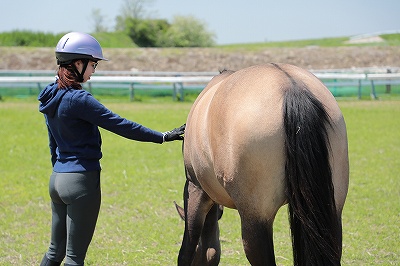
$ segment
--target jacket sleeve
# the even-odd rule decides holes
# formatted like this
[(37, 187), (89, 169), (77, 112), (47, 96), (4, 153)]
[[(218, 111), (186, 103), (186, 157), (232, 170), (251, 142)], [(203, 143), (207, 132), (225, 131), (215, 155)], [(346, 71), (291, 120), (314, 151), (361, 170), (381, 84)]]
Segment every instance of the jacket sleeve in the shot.
[(145, 142), (163, 143), (163, 133), (148, 128), (140, 124), (121, 117), (108, 109), (98, 101), (89, 93), (87, 92), (76, 95), (79, 99), (73, 102), (78, 104), (75, 109), (83, 119), (93, 124), (119, 135), (129, 139)]

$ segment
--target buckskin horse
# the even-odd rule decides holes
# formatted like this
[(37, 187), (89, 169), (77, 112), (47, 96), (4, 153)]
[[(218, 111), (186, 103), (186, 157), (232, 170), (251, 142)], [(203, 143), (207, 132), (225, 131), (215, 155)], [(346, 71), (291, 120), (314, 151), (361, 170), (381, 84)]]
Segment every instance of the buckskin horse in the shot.
[(186, 180), (184, 191), (184, 207), (181, 216), (185, 221), (184, 235), (178, 258), (178, 265), (217, 265), (220, 261), (220, 251), (218, 222), (220, 206), (236, 209), (240, 215), (242, 240), (246, 256), (251, 265), (276, 265), (273, 238), (273, 222), (280, 207), (287, 204), (291, 233), (294, 265), (340, 265), (342, 252), (342, 211), (348, 190), (349, 172), (347, 135), (345, 121), (334, 97), (318, 78), (308, 71), (292, 65), (271, 63), (249, 67), (238, 71), (224, 71), (214, 77), (196, 99), (187, 118), (183, 151)]

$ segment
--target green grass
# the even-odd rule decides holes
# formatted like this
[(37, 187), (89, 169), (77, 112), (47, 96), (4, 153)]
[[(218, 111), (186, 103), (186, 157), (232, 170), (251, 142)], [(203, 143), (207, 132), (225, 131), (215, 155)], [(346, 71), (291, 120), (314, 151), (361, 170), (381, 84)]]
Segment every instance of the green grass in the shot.
[(330, 47), (353, 46), (400, 46), (400, 34), (387, 34), (379, 36), (384, 39), (384, 42), (378, 43), (368, 43), (350, 44), (346, 42), (350, 39), (348, 36), (332, 38), (310, 39), (301, 40), (283, 41), (266, 42), (258, 43), (230, 44), (226, 45), (219, 45), (218, 47), (228, 50), (244, 49), (247, 51), (256, 51), (261, 50), (265, 48), (270, 48), (274, 47), (279, 48), (297, 48), (314, 46), (325, 47)]
[(384, 39), (387, 45), (392, 46), (399, 46), (400, 44), (400, 34), (384, 34), (380, 36), (380, 37)]
[(248, 50), (255, 50), (255, 51), (266, 48), (271, 48), (275, 47), (280, 48), (290, 48), (297, 47), (297, 48), (310, 46), (333, 47), (344, 46), (346, 41), (350, 38), (347, 37), (342, 37), (338, 38), (334, 38), (312, 39), (305, 40), (283, 41), (266, 42), (258, 43), (234, 44), (221, 45), (217, 47), (229, 49), (242, 48)]
[[(52, 34), (54, 33), (37, 32), (22, 30), (14, 30), (16, 31), (4, 32), (0, 32), (0, 46), (7, 46), (34, 47), (53, 47), (66, 32), (62, 33)], [(93, 36), (101, 43), (103, 48), (128, 48), (137, 47), (132, 41), (128, 35), (122, 32), (103, 32), (99, 33), (94, 33)]]
[[(174, 200), (181, 204), (184, 181), (180, 142), (175, 142), (162, 145), (130, 141), (102, 130), (103, 141), (102, 178), (102, 206), (95, 234), (87, 256), (86, 265), (175, 265), (184, 227), (172, 204)], [(350, 188), (343, 215), (344, 236), (343, 265), (399, 265), (400, 230), (399, 225), (400, 207), (399, 203), (400, 187), (399, 181), (400, 161), (400, 101), (387, 100), (379, 101), (362, 100), (358, 101), (339, 101), (345, 117), (348, 129), (350, 160)], [(42, 115), (38, 113), (36, 101), (29, 99), (0, 101), (1, 146), (0, 175), (0, 265), (38, 265), (40, 260), (48, 245), (50, 229), (50, 200), (48, 194), (48, 181), (51, 170), (46, 131)], [(168, 130), (184, 123), (192, 102), (177, 103), (169, 101), (155, 102), (118, 102), (109, 98), (103, 98), (106, 106), (123, 116), (161, 131)], [(221, 229), (222, 252), (221, 265), (248, 265), (241, 243), (239, 217), (234, 210), (225, 209), (224, 215), (220, 223)], [(277, 215), (274, 234), (277, 265), (292, 265), (290, 240), (286, 208), (282, 208)]]
[[(336, 37), (331, 37), (316, 39), (295, 40), (285, 41), (279, 41), (256, 43), (245, 43), (222, 45), (217, 45), (214, 47), (222, 48), (227, 50), (236, 49), (245, 49), (248, 51), (257, 50), (269, 47), (303, 47), (314, 46), (327, 47), (350, 46), (400, 46), (400, 34), (396, 33), (392, 34), (384, 34), (380, 36), (386, 41), (380, 43), (348, 44), (347, 42), (350, 36)], [(19, 46), (42, 47), (54, 47), (54, 44), (66, 33), (59, 33), (55, 34), (42, 32), (38, 32), (19, 30), (8, 32), (0, 32), (0, 46)], [(92, 34), (102, 45), (103, 48), (128, 48), (137, 47), (126, 33), (122, 32), (101, 32)]]
[(400, 165), (400, 121), (397, 117), (400, 113), (400, 102), (361, 101), (363, 102), (341, 102), (341, 107), (347, 121), (350, 153), (350, 185), (348, 198), (344, 213), (344, 251), (345, 265), (399, 265), (400, 235), (399, 223), (400, 209), (400, 181), (399, 177)]
[(138, 46), (132, 41), (128, 35), (122, 32), (103, 32), (101, 33), (94, 33), (93, 36), (101, 43), (103, 48), (133, 48)]

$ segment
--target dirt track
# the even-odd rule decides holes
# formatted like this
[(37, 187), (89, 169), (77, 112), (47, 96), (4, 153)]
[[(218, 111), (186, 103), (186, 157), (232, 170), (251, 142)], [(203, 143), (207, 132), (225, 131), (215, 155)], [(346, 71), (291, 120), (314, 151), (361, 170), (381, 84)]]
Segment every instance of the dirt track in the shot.
[[(225, 68), (235, 70), (251, 65), (263, 63), (276, 62), (291, 63), (311, 70), (344, 68), (387, 67), (396, 69), (400, 68), (400, 47), (337, 47), (331, 48), (310, 47), (306, 48), (268, 48), (256, 52), (242, 51), (238, 49), (229, 52), (216, 48), (201, 48), (169, 49), (147, 48), (125, 49), (104, 49), (104, 55), (111, 61), (100, 63), (98, 70), (127, 70), (136, 69), (142, 71), (218, 71)], [(0, 47), (0, 69), (23, 70), (56, 70), (53, 48), (36, 48)]]

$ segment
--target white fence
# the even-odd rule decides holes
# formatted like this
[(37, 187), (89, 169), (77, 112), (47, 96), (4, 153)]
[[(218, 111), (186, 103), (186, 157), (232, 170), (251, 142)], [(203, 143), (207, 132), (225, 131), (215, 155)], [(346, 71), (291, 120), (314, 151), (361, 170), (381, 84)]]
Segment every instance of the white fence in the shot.
[[(198, 84), (204, 86), (210, 81), (213, 76), (92, 76), (90, 80), (85, 84), (90, 92), (93, 86), (106, 86), (111, 87), (123, 84), (129, 84), (129, 93), (131, 102), (134, 98), (134, 89), (137, 84), (172, 84), (173, 92), (173, 97), (175, 100), (178, 93), (182, 96), (179, 98), (183, 101), (185, 87), (184, 84)], [(39, 91), (47, 84), (55, 81), (55, 77), (43, 76), (6, 76), (0, 77), (0, 87), (26, 87), (31, 88), (37, 86)]]
[[(107, 86), (111, 87), (124, 84), (129, 86), (130, 95), (130, 99), (134, 100), (134, 91), (136, 84), (167, 84), (172, 85), (173, 91), (173, 97), (176, 98), (176, 94), (179, 92), (183, 101), (184, 90), (189, 88), (188, 84), (196, 84), (201, 86), (205, 86), (217, 72), (142, 72), (120, 71), (99, 71), (86, 83), (90, 91), (93, 86)], [(369, 87), (371, 98), (376, 99), (377, 95), (375, 89), (375, 85), (391, 85), (400, 84), (400, 73), (352, 73), (332, 72), (312, 71), (326, 86), (338, 88), (351, 86), (358, 87), (358, 98), (361, 98), (362, 88)], [(0, 87), (25, 87), (29, 88), (36, 87), (40, 90), (47, 84), (55, 81), (54, 72), (50, 71), (3, 71), (0, 71)]]

